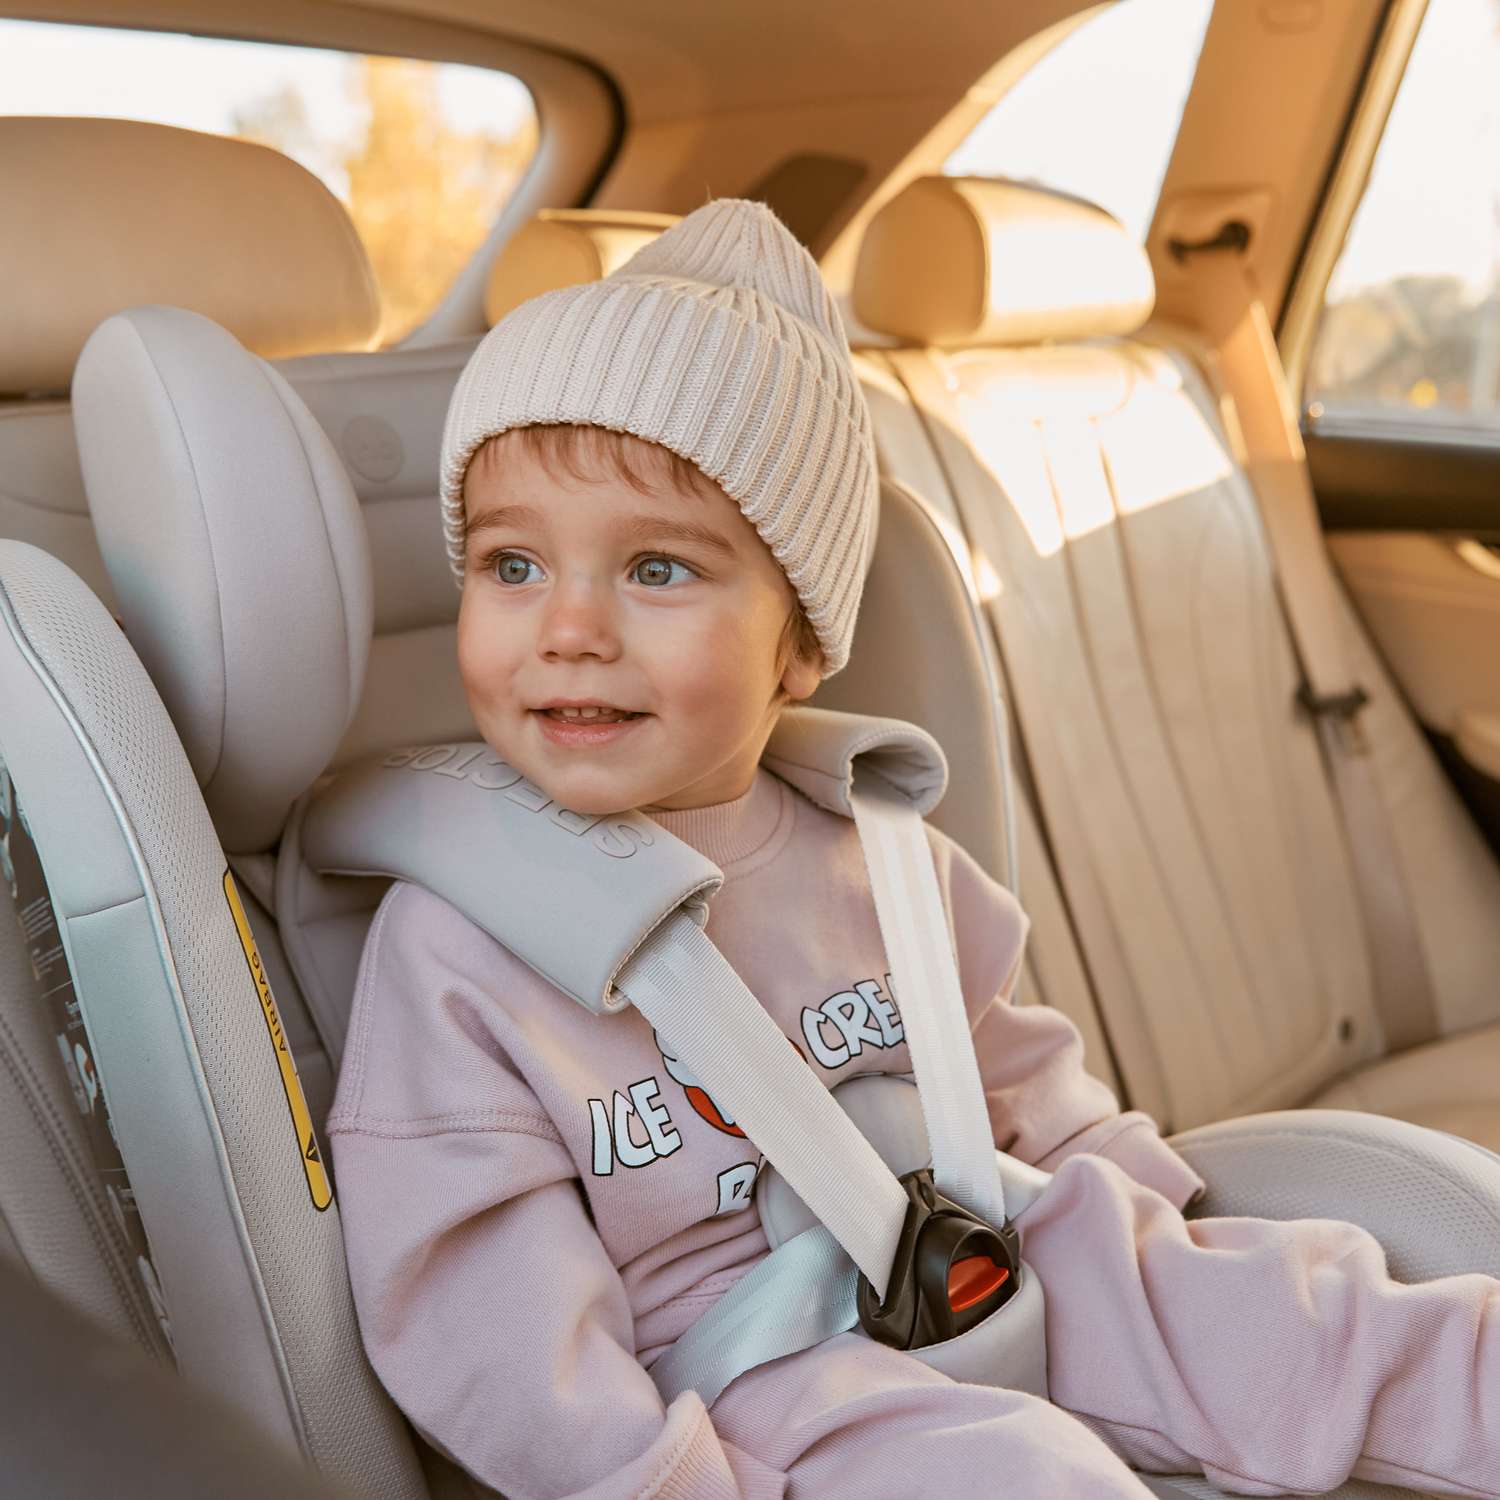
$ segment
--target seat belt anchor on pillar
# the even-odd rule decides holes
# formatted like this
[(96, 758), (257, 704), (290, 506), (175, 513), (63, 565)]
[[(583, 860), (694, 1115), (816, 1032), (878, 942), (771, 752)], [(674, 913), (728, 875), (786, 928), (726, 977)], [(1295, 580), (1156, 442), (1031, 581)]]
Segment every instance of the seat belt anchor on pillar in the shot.
[(1008, 1221), (999, 1231), (937, 1191), (930, 1167), (903, 1174), (899, 1180), (909, 1199), (883, 1302), (863, 1274), (859, 1278), (857, 1299), (860, 1325), (872, 1339), (899, 1349), (920, 1349), (951, 1340), (979, 1325), (1014, 1297), (1020, 1288), (1022, 1276), (1018, 1234)]
[(1308, 681), (1299, 684), (1295, 697), (1297, 703), (1313, 720), (1326, 722), (1333, 726), (1347, 752), (1360, 753), (1366, 748), (1366, 742), (1357, 718), (1370, 701), (1369, 695), (1361, 685), (1356, 683), (1343, 692), (1323, 695), (1318, 693)]
[(1247, 250), (1251, 239), (1250, 227), (1241, 220), (1232, 219), (1225, 222), (1214, 235), (1195, 241), (1189, 241), (1176, 236), (1167, 239), (1167, 250), (1179, 265), (1185, 264), (1189, 257), (1202, 252), (1229, 249), (1241, 254)]

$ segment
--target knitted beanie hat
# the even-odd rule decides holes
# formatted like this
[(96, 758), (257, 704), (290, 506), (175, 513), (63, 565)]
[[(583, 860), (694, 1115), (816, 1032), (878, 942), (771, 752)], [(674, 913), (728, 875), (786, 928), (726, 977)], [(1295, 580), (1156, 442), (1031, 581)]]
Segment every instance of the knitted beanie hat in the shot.
[(512, 310), (485, 337), (462, 372), (448, 410), (442, 442), (441, 499), (448, 556), (460, 585), (464, 571), (462, 484), (471, 457), (489, 437), (525, 425), (574, 423), (600, 426), (654, 441), (692, 462), (738, 504), (786, 573), (824, 650), (826, 676), (845, 666), (874, 531), (878, 486), (870, 415), (853, 370), (843, 322), (811, 256), (767, 206), (747, 200), (718, 199), (683, 218), (607, 277), (541, 294)]

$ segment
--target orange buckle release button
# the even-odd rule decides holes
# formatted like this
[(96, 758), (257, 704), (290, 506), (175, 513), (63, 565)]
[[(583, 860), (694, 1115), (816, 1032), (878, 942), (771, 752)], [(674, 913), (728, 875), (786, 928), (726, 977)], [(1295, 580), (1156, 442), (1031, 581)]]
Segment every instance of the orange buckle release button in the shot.
[(949, 1304), (954, 1312), (964, 1311), (987, 1298), (1005, 1284), (1011, 1274), (1008, 1268), (998, 1265), (986, 1255), (974, 1255), (956, 1261), (950, 1266), (947, 1287)]

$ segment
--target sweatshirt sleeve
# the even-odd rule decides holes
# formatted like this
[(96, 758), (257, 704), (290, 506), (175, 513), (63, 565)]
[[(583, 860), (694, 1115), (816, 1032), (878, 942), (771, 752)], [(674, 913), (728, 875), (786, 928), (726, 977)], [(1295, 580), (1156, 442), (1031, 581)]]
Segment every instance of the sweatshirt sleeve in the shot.
[(633, 1322), (621, 1278), (589, 1219), (570, 1154), (533, 1094), (502, 1052), (485, 1020), (492, 1005), (472, 974), (478, 929), (428, 893), (398, 884), (380, 907), (367, 942), (335, 1107), (328, 1121), (351, 1279), (363, 1341), (377, 1375), (422, 1436), (486, 1484), (517, 1500), (585, 1493), (590, 1496), (731, 1497), (744, 1493), (735, 1474), (757, 1466), (719, 1441), (699, 1396), (689, 1391), (666, 1408), (634, 1353)]
[(996, 1145), (1019, 1159), (1051, 1171), (1070, 1155), (1085, 1153), (1109, 1157), (1128, 1174), (1181, 1209), (1203, 1190), (1202, 1179), (1161, 1137), (1153, 1119), (1138, 1111), (1121, 1112), (1112, 1090), (1085, 1070), (1083, 1040), (1076, 1026), (1062, 1012), (1042, 1004), (1014, 1004), (1028, 920), (1012, 894), (990, 878), (962, 848), (936, 834), (933, 839), (940, 879), (947, 894), (963, 986), (973, 1022), (973, 1035)]

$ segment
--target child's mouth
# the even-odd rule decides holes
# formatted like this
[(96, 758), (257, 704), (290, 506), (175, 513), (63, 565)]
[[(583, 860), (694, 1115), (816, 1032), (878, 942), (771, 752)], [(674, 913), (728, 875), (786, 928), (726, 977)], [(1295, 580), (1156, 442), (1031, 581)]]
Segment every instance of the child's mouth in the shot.
[(586, 748), (606, 745), (628, 733), (633, 726), (650, 717), (647, 713), (627, 710), (605, 705), (555, 706), (536, 710), (535, 715), (542, 734), (548, 741), (563, 747)]
[(604, 706), (591, 705), (576, 707), (555, 707), (542, 710), (549, 718), (568, 723), (618, 723), (642, 717), (639, 712)]

